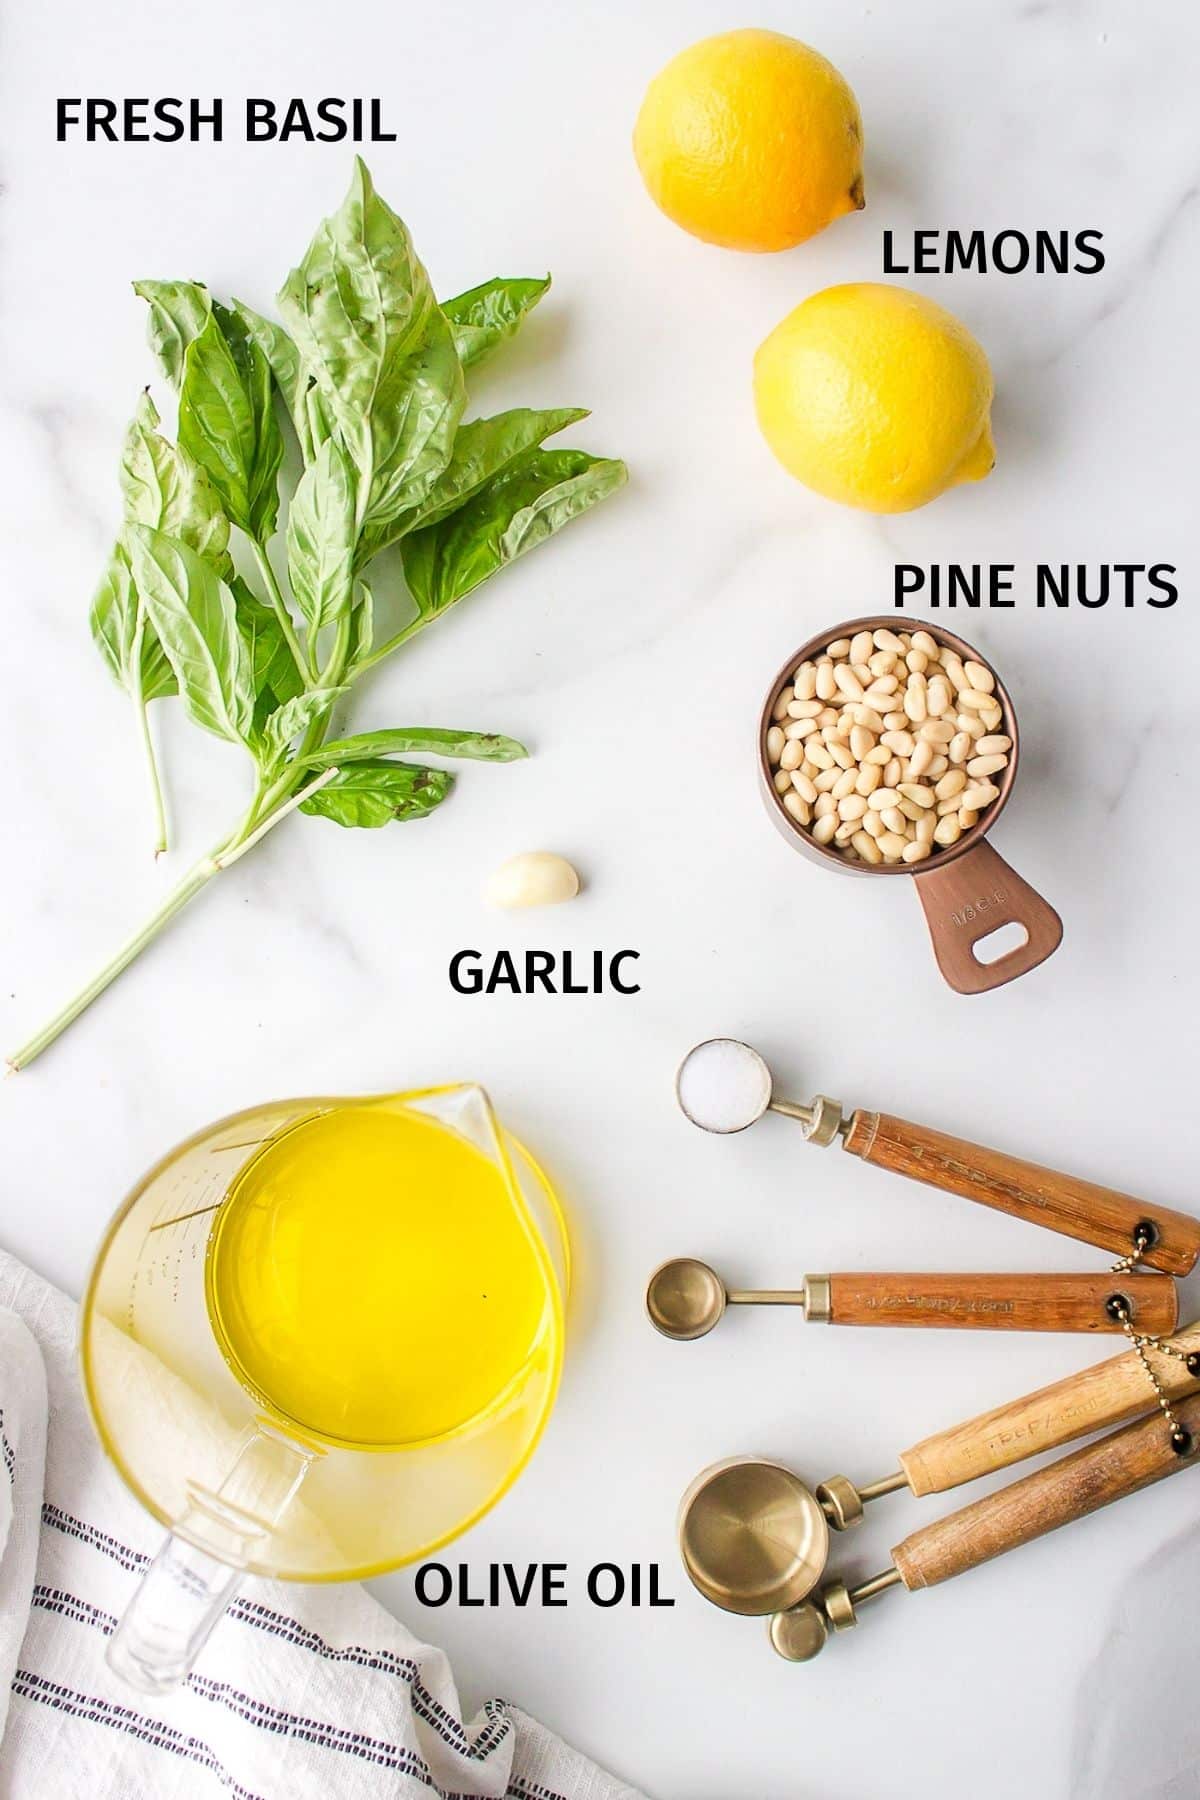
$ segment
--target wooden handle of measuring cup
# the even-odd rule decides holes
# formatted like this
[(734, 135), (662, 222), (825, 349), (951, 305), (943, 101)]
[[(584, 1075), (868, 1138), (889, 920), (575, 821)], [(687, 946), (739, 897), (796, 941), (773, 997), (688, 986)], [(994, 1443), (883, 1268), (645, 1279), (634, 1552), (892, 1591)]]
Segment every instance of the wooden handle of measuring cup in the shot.
[(1166, 1421), (1156, 1412), (910, 1535), (893, 1550), (893, 1562), (909, 1590), (936, 1585), (1152, 1484), (1200, 1460), (1200, 1394), (1183, 1400), (1174, 1411), (1195, 1446), (1185, 1457), (1173, 1450)]
[[(992, 846), (981, 838), (973, 847), (942, 863), (933, 858), (916, 878), (917, 892), (926, 918), (938, 966), (946, 982), (957, 992), (970, 995), (994, 989), (1037, 967), (1058, 948), (1064, 931), (1057, 911), (1004, 861)], [(976, 946), (998, 929), (1012, 922), (1023, 927), (1026, 941), (990, 962), (978, 960)]]
[[(1127, 1300), (1130, 1321), (1142, 1332), (1162, 1334), (1173, 1330), (1177, 1319), (1177, 1293), (1174, 1282), (1166, 1275), (1061, 1274), (935, 1274), (858, 1273), (829, 1275), (829, 1323), (847, 1325), (1064, 1332), (1113, 1332), (1121, 1329), (1120, 1320), (1106, 1309), (1116, 1294)], [(816, 1278), (806, 1278), (811, 1291)]]
[[(1117, 1425), (1157, 1408), (1154, 1391), (1135, 1351), (1130, 1350), (923, 1440), (901, 1454), (898, 1462), (914, 1495), (921, 1496), (948, 1490), (1104, 1428)], [(1200, 1391), (1200, 1375), (1192, 1375), (1182, 1360), (1150, 1351), (1152, 1366), (1165, 1391), (1174, 1400)], [(1167, 1341), (1182, 1353), (1200, 1353), (1200, 1322), (1188, 1326)]]
[(1149, 1226), (1152, 1239), (1141, 1260), (1147, 1265), (1181, 1276), (1190, 1272), (1200, 1255), (1200, 1220), (1139, 1199), (889, 1115), (858, 1110), (852, 1115), (843, 1147), (867, 1162), (1123, 1256), (1134, 1251), (1137, 1227)]

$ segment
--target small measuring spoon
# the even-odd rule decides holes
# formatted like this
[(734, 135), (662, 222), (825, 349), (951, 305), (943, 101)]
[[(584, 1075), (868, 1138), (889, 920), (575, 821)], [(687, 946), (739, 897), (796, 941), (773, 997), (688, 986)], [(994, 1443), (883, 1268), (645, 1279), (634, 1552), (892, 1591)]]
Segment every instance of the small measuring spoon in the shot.
[(1140, 1201), (1136, 1197), (1052, 1170), (886, 1114), (856, 1108), (847, 1118), (840, 1102), (819, 1094), (807, 1105), (776, 1097), (771, 1071), (763, 1057), (749, 1045), (731, 1038), (713, 1038), (696, 1045), (685, 1057), (676, 1074), (676, 1095), (683, 1114), (701, 1129), (722, 1135), (744, 1131), (770, 1110), (800, 1121), (807, 1142), (826, 1147), (839, 1139), (844, 1150), (866, 1162), (1093, 1245), (1175, 1275), (1188, 1275), (1200, 1256), (1200, 1221), (1186, 1214)]
[[(678, 1529), (681, 1556), (692, 1583), (715, 1605), (747, 1616), (773, 1611), (772, 1642), (791, 1660), (805, 1660), (823, 1645), (828, 1624), (820, 1608), (798, 1606), (823, 1575), (832, 1531), (844, 1532), (862, 1520), (864, 1504), (907, 1488), (916, 1498), (946, 1491), (1145, 1413), (1153, 1401), (1138, 1354), (1130, 1350), (924, 1439), (900, 1454), (898, 1471), (859, 1487), (838, 1474), (813, 1488), (782, 1464), (746, 1456), (730, 1458), (699, 1473), (681, 1502)], [(1163, 1357), (1157, 1373), (1174, 1405), (1200, 1389), (1200, 1321), (1169, 1340), (1185, 1359)], [(894, 1573), (853, 1590), (856, 1604), (901, 1578)], [(1192, 1442), (1172, 1439), (1155, 1413), (1159, 1431), (1177, 1458), (1191, 1454)]]
[[(788, 1661), (807, 1662), (820, 1653), (830, 1633), (855, 1627), (859, 1605), (898, 1585), (912, 1591), (942, 1583), (1195, 1464), (1200, 1458), (1200, 1395), (1193, 1395), (1178, 1405), (1176, 1416), (1188, 1446), (1181, 1452), (1174, 1447), (1155, 1412), (911, 1534), (893, 1549), (890, 1567), (853, 1588), (835, 1580), (791, 1609), (779, 1609), (771, 1619), (769, 1635), (773, 1648)], [(731, 1535), (741, 1521), (726, 1520), (725, 1531)]]
[(801, 1288), (789, 1290), (731, 1290), (708, 1264), (693, 1258), (675, 1258), (653, 1272), (645, 1291), (648, 1319), (661, 1334), (678, 1341), (694, 1340), (713, 1330), (730, 1304), (781, 1305), (800, 1308), (807, 1322), (885, 1327), (1017, 1330), (1057, 1332), (1122, 1331), (1126, 1318), (1138, 1331), (1160, 1335), (1175, 1329), (1179, 1301), (1174, 1280), (1163, 1274), (1041, 1274), (849, 1273), (804, 1275)]

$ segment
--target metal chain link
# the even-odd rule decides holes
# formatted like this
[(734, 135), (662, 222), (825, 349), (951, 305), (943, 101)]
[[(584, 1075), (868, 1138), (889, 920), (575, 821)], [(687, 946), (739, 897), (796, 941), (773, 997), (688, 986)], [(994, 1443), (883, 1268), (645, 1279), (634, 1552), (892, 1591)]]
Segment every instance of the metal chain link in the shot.
[[(1179, 1422), (1159, 1374), (1150, 1360), (1150, 1351), (1182, 1361), (1190, 1374), (1200, 1377), (1200, 1353), (1183, 1351), (1160, 1335), (1139, 1333), (1134, 1328), (1128, 1307), (1121, 1295), (1114, 1295), (1108, 1307), (1137, 1355), (1143, 1370), (1152, 1387), (1168, 1427), (1171, 1447), (1181, 1457), (1189, 1455), (1193, 1447), (1192, 1436)], [(1118, 1260), (1111, 1268), (1116, 1275), (1136, 1270), (1153, 1240), (1140, 1229), (1135, 1235), (1135, 1246), (1132, 1252)]]

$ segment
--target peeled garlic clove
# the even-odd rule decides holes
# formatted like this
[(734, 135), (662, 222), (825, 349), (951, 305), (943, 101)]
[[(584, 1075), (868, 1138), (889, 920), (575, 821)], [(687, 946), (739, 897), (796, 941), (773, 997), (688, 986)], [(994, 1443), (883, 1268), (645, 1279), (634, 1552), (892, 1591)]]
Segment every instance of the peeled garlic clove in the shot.
[(492, 906), (509, 909), (557, 904), (575, 897), (579, 891), (579, 877), (573, 866), (561, 856), (547, 852), (528, 852), (513, 856), (493, 872), (484, 887), (485, 901)]

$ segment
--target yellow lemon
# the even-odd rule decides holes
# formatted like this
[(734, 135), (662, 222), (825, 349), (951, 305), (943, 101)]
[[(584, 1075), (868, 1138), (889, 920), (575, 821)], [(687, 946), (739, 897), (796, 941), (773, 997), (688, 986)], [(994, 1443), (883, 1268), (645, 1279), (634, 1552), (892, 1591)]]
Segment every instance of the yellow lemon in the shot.
[(863, 207), (861, 118), (855, 97), (841, 75), (824, 57), (793, 38), (768, 30), (742, 29), (707, 38), (684, 50), (654, 78), (645, 97), (634, 131), (634, 154), (651, 197), (675, 223), (707, 242), (746, 251), (765, 252), (791, 248), (820, 231), (835, 218)]
[(861, 282), (827, 288), (804, 301), (762, 342), (754, 361), (756, 415), (768, 443), (784, 467), (805, 485), (841, 503), (877, 513), (903, 512), (922, 506), (953, 485), (986, 477), (996, 460), (989, 419), (994, 383), (985, 352), (957, 318), (926, 297), (897, 286)]

